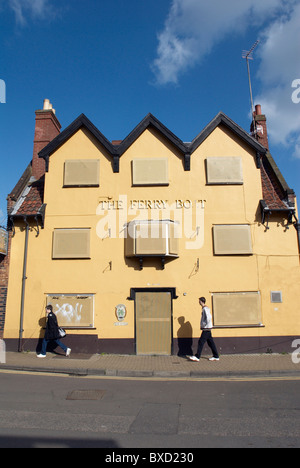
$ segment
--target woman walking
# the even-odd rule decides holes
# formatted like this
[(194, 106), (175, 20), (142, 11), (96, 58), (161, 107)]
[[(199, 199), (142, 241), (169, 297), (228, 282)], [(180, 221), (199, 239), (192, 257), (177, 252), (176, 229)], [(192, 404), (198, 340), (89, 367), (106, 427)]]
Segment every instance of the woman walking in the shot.
[(46, 328), (44, 340), (43, 339), (41, 353), (36, 356), (39, 358), (45, 358), (46, 354), (47, 346), (50, 341), (54, 341), (57, 345), (61, 347), (66, 354), (66, 356), (70, 356), (71, 352), (71, 349), (66, 347), (60, 340), (59, 328), (56, 315), (53, 312), (53, 308), (51, 304), (46, 307), (47, 319)]

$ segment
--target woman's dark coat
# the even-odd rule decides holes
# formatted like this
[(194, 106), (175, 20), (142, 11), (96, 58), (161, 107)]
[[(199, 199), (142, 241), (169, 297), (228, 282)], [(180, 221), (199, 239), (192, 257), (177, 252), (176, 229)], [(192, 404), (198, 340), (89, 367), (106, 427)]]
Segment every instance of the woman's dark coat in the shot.
[(48, 340), (56, 340), (60, 338), (59, 332), (58, 329), (58, 324), (56, 315), (52, 312), (48, 314), (47, 325), (46, 323), (45, 339)]

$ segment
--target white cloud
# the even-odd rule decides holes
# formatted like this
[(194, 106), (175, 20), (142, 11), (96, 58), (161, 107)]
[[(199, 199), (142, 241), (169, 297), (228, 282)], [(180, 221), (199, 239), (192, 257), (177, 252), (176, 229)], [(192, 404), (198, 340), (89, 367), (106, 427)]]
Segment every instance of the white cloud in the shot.
[(153, 62), (153, 70), (158, 84), (177, 83), (180, 75), (199, 62), (211, 51), (215, 44), (231, 33), (237, 34), (254, 25), (260, 25), (280, 14), (288, 15), (292, 7), (297, 0), (250, 0), (246, 1), (236, 0), (209, 0), (173, 0), (168, 18), (165, 23), (164, 29), (158, 36), (157, 58)]
[(49, 0), (8, 0), (9, 7), (13, 10), (17, 24), (21, 26), (26, 25), (27, 21), (27, 15), (35, 19), (43, 19), (52, 14), (53, 12), (51, 5), (49, 4)]
[(283, 17), (272, 24), (269, 28), (265, 30), (262, 36), (263, 41), (257, 56), (261, 59), (258, 72), (258, 76), (262, 83), (263, 87), (261, 94), (255, 98), (262, 105), (263, 111), (267, 116), (268, 120), (268, 133), (273, 143), (277, 144), (279, 143), (288, 146), (294, 146), (294, 151), (293, 156), (300, 158), (300, 104), (293, 97), (300, 95), (299, 86), (293, 88), (300, 78), (300, 4), (298, 4), (290, 17)]
[(268, 117), (268, 132), (272, 143), (294, 146), (294, 156), (300, 157), (300, 104), (295, 104), (292, 99), (292, 95), (295, 90), (292, 86), (293, 81), (300, 78), (300, 0), (227, 0), (172, 0), (171, 8), (163, 30), (158, 36), (157, 56), (152, 65), (157, 84), (164, 85), (172, 83), (177, 84), (181, 75), (185, 73), (197, 64), (212, 51), (213, 47), (229, 35), (242, 33), (254, 26), (260, 29), (261, 44), (255, 53), (259, 67), (257, 79), (261, 81), (262, 89), (260, 95), (256, 97), (256, 103), (261, 103), (263, 112)]

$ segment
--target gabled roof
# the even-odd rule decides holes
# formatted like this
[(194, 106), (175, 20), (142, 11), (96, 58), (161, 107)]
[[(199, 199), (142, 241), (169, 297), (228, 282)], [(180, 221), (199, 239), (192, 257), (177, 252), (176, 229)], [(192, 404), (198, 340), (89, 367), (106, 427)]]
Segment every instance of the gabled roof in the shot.
[(155, 117), (150, 113), (137, 125), (137, 126), (121, 143), (118, 148), (119, 156), (121, 156), (139, 137), (147, 128), (151, 127), (156, 129), (183, 154), (186, 154), (188, 151), (186, 145), (174, 134)]
[(69, 138), (81, 128), (84, 127), (88, 129), (101, 144), (102, 144), (113, 159), (114, 165), (114, 172), (119, 172), (119, 159), (122, 155), (139, 137), (147, 128), (151, 127), (156, 129), (184, 155), (190, 152), (189, 151), (184, 143), (157, 119), (150, 113), (149, 113), (125, 139), (118, 145), (112, 144), (92, 123), (83, 113), (69, 126), (53, 140), (39, 153), (39, 157), (45, 159), (46, 165), (46, 172), (48, 169), (48, 164), (50, 155), (66, 142)]
[[(293, 200), (294, 192), (288, 186), (270, 154), (265, 147), (259, 143), (244, 130), (223, 113), (221, 111), (191, 143), (185, 143), (175, 135), (156, 118), (150, 112), (125, 139), (117, 144), (112, 144), (92, 123), (83, 113), (40, 152), (38, 156), (46, 160), (46, 170), (48, 170), (49, 157), (81, 128), (87, 128), (112, 158), (114, 172), (119, 172), (119, 159), (126, 151), (141, 135), (147, 128), (154, 128), (176, 148), (184, 156), (184, 167), (185, 171), (190, 171), (190, 160), (191, 156), (201, 144), (219, 125), (224, 126), (248, 145), (256, 152), (256, 162), (261, 171), (264, 202), (264, 210), (291, 210), (293, 206)], [(30, 216), (44, 216), (45, 207), (43, 198), (44, 178), (38, 181), (32, 180), (31, 162), (9, 197), (16, 202), (10, 213), (11, 218)]]
[(73, 134), (83, 127), (87, 128), (104, 147), (111, 156), (113, 160), (113, 164), (114, 172), (119, 172), (119, 159), (147, 128), (154, 128), (164, 136), (185, 157), (184, 164), (185, 170), (190, 170), (190, 156), (211, 133), (221, 124), (225, 126), (261, 155), (266, 153), (266, 149), (233, 121), (227, 117), (224, 113), (220, 112), (204, 129), (191, 143), (185, 143), (174, 134), (154, 116), (150, 113), (144, 118), (126, 138), (117, 145), (111, 143), (92, 123), (83, 113), (70, 125), (44, 148), (39, 154), (39, 157), (45, 159), (47, 172), (48, 168), (48, 164), (50, 155), (66, 142)]
[(116, 155), (116, 148), (94, 125), (84, 114), (82, 114), (75, 120), (63, 131), (39, 152), (39, 157), (45, 159), (46, 163), (46, 170), (48, 170), (48, 163), (50, 155), (60, 147), (81, 128), (84, 127), (88, 129), (92, 134), (105, 148), (112, 156)]
[(222, 112), (219, 112), (217, 115), (202, 131), (189, 145), (191, 155), (201, 144), (219, 125), (223, 125), (230, 130), (237, 136), (250, 146), (256, 151), (261, 154), (265, 154), (268, 150), (263, 146), (243, 129)]

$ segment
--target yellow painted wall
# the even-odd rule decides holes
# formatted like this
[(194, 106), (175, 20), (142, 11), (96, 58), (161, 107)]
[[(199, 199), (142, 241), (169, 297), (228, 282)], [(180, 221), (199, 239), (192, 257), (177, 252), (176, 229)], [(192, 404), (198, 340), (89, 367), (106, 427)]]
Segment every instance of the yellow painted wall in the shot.
[[(134, 302), (127, 299), (131, 288), (152, 287), (175, 287), (178, 297), (173, 303), (173, 331), (176, 339), (182, 316), (185, 322), (190, 322), (195, 337), (199, 336), (199, 320), (201, 312), (198, 303), (198, 296), (205, 295), (211, 307), (211, 294), (215, 292), (261, 291), (263, 328), (214, 329), (214, 337), (227, 337), (294, 335), (300, 334), (300, 324), (296, 305), (299, 300), (300, 268), (297, 235), (293, 226), (286, 230), (280, 218), (270, 222), (268, 232), (261, 224), (259, 202), (262, 198), (261, 176), (255, 162), (255, 153), (228, 130), (218, 126), (191, 156), (191, 172), (185, 172), (182, 157), (173, 146), (162, 137), (157, 130), (148, 129), (132, 144), (121, 158), (119, 174), (113, 174), (111, 157), (87, 130), (81, 128), (50, 157), (49, 171), (45, 179), (45, 194), (46, 212), (45, 225), (37, 238), (35, 229), (30, 231), (24, 319), (24, 339), (37, 338), (40, 334), (39, 320), (43, 317), (47, 293), (66, 294), (95, 294), (95, 306), (94, 329), (74, 330), (73, 334), (98, 334), (99, 338), (134, 338)], [(101, 220), (100, 203), (105, 200), (118, 201), (120, 196), (127, 196), (128, 206), (132, 200), (167, 200), (170, 205), (177, 200), (191, 200), (195, 206), (195, 201), (204, 200), (204, 223), (201, 227), (199, 239), (204, 239), (203, 246), (197, 249), (186, 249), (186, 242), (196, 242), (197, 237), (179, 239), (179, 258), (166, 261), (165, 271), (161, 269), (160, 260), (145, 259), (144, 269), (140, 271), (137, 259), (124, 258), (124, 239), (118, 237), (124, 222), (124, 211), (109, 210), (112, 221), (115, 215), (117, 220), (116, 230), (117, 238), (99, 238)], [(16, 225), (16, 234), (12, 242), (10, 273), (5, 330), (5, 338), (17, 338), (19, 331), (21, 284), (25, 233)], [(254, 255), (250, 256), (213, 256), (212, 229), (213, 224), (250, 224)], [(53, 230), (59, 228), (91, 228), (91, 260), (52, 260), (52, 242)], [(132, 187), (131, 168), (132, 158), (165, 157), (169, 159), (169, 187)], [(205, 158), (217, 156), (233, 156), (242, 157), (244, 185), (206, 186)], [(63, 188), (63, 175), (65, 159), (100, 159), (100, 188)], [(115, 305), (124, 303), (127, 308), (126, 326), (115, 326)], [(270, 304), (270, 290), (281, 290), (283, 294), (283, 304)], [(149, 209), (129, 215), (128, 222), (139, 214), (147, 220)], [(189, 211), (178, 208), (174, 211), (180, 217)], [(167, 213), (162, 211), (159, 216), (164, 220)], [(195, 232), (197, 227), (194, 213), (193, 227)]]

